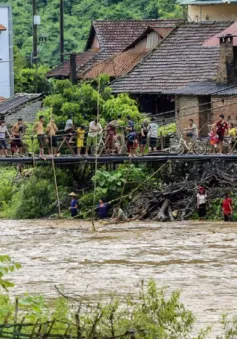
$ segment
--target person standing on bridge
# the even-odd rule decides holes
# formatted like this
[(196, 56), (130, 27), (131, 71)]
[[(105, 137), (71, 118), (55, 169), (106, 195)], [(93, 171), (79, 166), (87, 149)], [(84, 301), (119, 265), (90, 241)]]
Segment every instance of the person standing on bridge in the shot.
[(5, 155), (6, 157), (8, 156), (7, 149), (6, 134), (8, 135), (11, 140), (10, 132), (9, 134), (5, 121), (0, 121), (0, 155), (3, 156)]
[(46, 158), (44, 154), (45, 139), (44, 124), (44, 116), (41, 115), (39, 118), (39, 121), (34, 125), (33, 130), (33, 134), (36, 130), (38, 142), (39, 144), (40, 152), (39, 156), (44, 160), (46, 160)]
[(121, 154), (123, 150), (125, 143), (125, 130), (126, 124), (124, 120), (123, 121), (122, 116), (123, 115), (119, 114), (117, 119), (116, 122), (116, 146), (118, 150), (118, 153)]
[(25, 126), (24, 125), (22, 118), (19, 118), (18, 120), (13, 126), (11, 130), (11, 132), (13, 140), (13, 145), (12, 150), (14, 150), (12, 153), (14, 154), (15, 149), (17, 148), (19, 152), (19, 155), (22, 156), (23, 152), (23, 144), (21, 138), (24, 133)]
[(76, 130), (77, 140), (77, 154), (79, 158), (81, 155), (81, 150), (84, 145), (85, 131), (85, 127), (86, 126), (82, 125)]
[(141, 155), (144, 155), (147, 143), (148, 127), (148, 122), (149, 121), (145, 120), (142, 125), (141, 127), (141, 131), (140, 146), (140, 151)]
[(53, 118), (51, 118), (49, 124), (47, 124), (46, 128), (46, 132), (49, 138), (49, 154), (57, 156), (57, 138), (56, 134), (58, 130), (58, 129), (55, 123)]
[(87, 140), (86, 151), (85, 156), (88, 156), (89, 149), (93, 144), (96, 150), (97, 147), (97, 142), (98, 136), (102, 131), (102, 127), (98, 120), (98, 119), (93, 120), (95, 121), (90, 122), (89, 126), (89, 130)]
[(205, 189), (205, 188), (200, 186), (198, 190), (197, 199), (197, 206), (199, 218), (199, 220), (203, 220), (205, 218), (206, 214), (206, 205), (207, 195)]
[(226, 121), (224, 119), (224, 115), (221, 114), (217, 123), (216, 122), (217, 133), (219, 140), (219, 153), (222, 154), (223, 150), (223, 146), (224, 136), (225, 134), (228, 130), (228, 125)]
[(149, 145), (149, 152), (155, 152), (157, 148), (158, 130), (158, 125), (155, 121), (155, 118), (153, 117), (151, 118), (151, 122), (148, 126)]

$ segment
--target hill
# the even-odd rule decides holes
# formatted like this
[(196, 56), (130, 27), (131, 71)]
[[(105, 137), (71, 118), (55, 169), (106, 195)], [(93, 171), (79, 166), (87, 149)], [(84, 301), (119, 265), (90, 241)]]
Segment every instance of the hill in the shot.
[[(120, 19), (161, 18), (168, 18), (181, 17), (182, 12), (179, 6), (175, 5), (175, 0), (65, 0), (65, 49), (67, 52), (72, 51), (81, 51), (83, 50), (90, 26), (91, 20), (102, 19)], [(53, 66), (59, 62), (59, 0), (37, 0), (38, 13), (41, 17), (41, 23), (38, 34), (47, 35), (48, 39), (46, 43), (41, 43), (39, 47), (40, 62), (46, 65)], [(14, 42), (26, 57), (30, 60), (32, 48), (32, 0), (0, 0), (0, 3), (10, 3), (13, 8)]]

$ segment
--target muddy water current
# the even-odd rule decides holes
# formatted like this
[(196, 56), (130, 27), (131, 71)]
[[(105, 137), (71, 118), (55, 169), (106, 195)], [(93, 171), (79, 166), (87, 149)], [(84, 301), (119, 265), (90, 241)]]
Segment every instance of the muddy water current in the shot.
[[(197, 328), (218, 323), (222, 312), (237, 313), (237, 223), (228, 224), (218, 223), (179, 222), (166, 224), (147, 222), (136, 222), (128, 224), (112, 225), (104, 225), (97, 223), (97, 232), (92, 232), (90, 223), (78, 221), (66, 221), (38, 220), (36, 221), (0, 221), (0, 235), (1, 253), (9, 254), (13, 259), (22, 264), (22, 269), (12, 275), (15, 285), (14, 290), (10, 293), (20, 295), (27, 291), (33, 294), (41, 293), (48, 298), (53, 298), (57, 296), (54, 286), (63, 287), (65, 292), (72, 295), (78, 295), (83, 294), (87, 286), (87, 294), (92, 298), (97, 298), (100, 293), (106, 297), (110, 292), (115, 292), (119, 295), (129, 292), (136, 293), (138, 280), (154, 278), (160, 286), (167, 286), (169, 292), (175, 289), (182, 289), (182, 300), (186, 306), (194, 312), (197, 318)], [(214, 338), (218, 331), (218, 325), (214, 325), (210, 338)]]

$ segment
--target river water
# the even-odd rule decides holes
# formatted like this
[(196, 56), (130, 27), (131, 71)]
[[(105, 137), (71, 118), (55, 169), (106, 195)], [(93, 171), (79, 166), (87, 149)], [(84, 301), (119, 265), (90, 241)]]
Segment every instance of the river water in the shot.
[[(105, 296), (114, 291), (119, 295), (129, 292), (136, 293), (138, 282), (142, 279), (147, 280), (151, 278), (155, 279), (160, 286), (167, 286), (169, 292), (175, 289), (182, 289), (182, 294), (181, 298), (185, 305), (194, 312), (197, 318), (197, 324), (199, 328), (218, 323), (221, 315), (226, 311), (231, 314), (237, 312), (237, 223), (226, 224), (220, 223), (179, 222), (171, 223), (135, 222), (127, 224), (111, 225), (96, 224), (97, 231), (93, 233), (91, 223), (78, 221), (33, 220), (29, 221), (0, 221), (1, 253), (8, 254), (15, 260), (22, 264), (22, 269), (14, 274), (12, 279), (15, 283), (15, 287), (11, 293), (19, 295), (28, 292), (35, 294), (40, 293), (49, 298), (57, 296), (54, 285), (64, 288), (64, 292), (73, 295), (81, 295), (87, 288), (87, 294), (92, 298), (97, 298), (100, 293)], [(214, 338), (218, 331), (218, 325), (214, 325), (212, 333), (209, 337)]]

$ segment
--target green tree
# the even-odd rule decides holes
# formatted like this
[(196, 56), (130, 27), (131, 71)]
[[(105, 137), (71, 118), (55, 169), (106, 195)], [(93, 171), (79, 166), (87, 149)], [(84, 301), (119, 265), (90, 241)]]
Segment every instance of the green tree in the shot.
[[(158, 18), (169, 18), (182, 17), (181, 7), (176, 5), (174, 0), (100, 0), (96, 1), (92, 0), (71, 0), (65, 2), (65, 52), (76, 51), (83, 51), (90, 27), (91, 20), (102, 19), (117, 19), (121, 20), (126, 19)], [(38, 13), (41, 17), (41, 24), (39, 27), (39, 35), (45, 35), (48, 37), (47, 42), (39, 42), (39, 62), (45, 65), (54, 66), (59, 63), (59, 0), (37, 0)], [(10, 3), (13, 9), (14, 42), (28, 60), (31, 60), (32, 46), (32, 1), (27, 0), (23, 1), (19, 0), (0, 0), (0, 3)]]
[(16, 263), (7, 255), (0, 255), (0, 287), (5, 290), (6, 290), (7, 292), (10, 287), (14, 287), (14, 284), (10, 281), (4, 278), (4, 276), (10, 273), (15, 271), (15, 270), (20, 268), (22, 266), (18, 263)]

